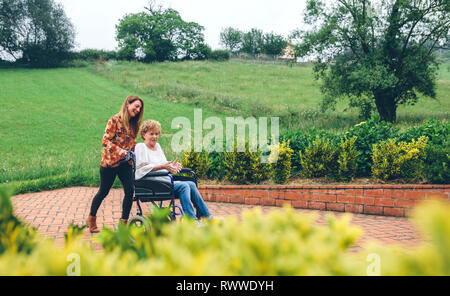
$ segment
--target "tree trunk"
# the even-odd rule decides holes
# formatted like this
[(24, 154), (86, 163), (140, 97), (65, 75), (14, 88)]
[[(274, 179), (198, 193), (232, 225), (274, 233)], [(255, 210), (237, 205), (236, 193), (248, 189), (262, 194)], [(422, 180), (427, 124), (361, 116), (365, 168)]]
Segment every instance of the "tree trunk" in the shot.
[(375, 103), (381, 120), (393, 123), (396, 121), (396, 113), (397, 105), (393, 96), (383, 93), (385, 94), (379, 94), (375, 96)]

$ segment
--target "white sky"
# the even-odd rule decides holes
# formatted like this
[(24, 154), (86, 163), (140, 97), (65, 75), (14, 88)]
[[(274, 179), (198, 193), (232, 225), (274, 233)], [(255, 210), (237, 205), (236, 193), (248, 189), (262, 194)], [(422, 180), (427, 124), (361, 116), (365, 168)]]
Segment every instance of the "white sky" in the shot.
[[(183, 20), (196, 22), (205, 28), (204, 33), (206, 43), (214, 49), (220, 48), (219, 39), (221, 30), (229, 26), (245, 31), (255, 28), (261, 29), (264, 33), (273, 32), (287, 37), (290, 32), (301, 26), (301, 15), (305, 6), (305, 0), (184, 0), (160, 0), (163, 7), (171, 7), (179, 12)], [(148, 5), (148, 0), (55, 0), (55, 2), (62, 3), (68, 16), (75, 27), (76, 33), (76, 49), (84, 49), (89, 48), (111, 50), (116, 49), (117, 45), (115, 38), (115, 27), (123, 16), (129, 13), (135, 13), (144, 11), (144, 7)]]

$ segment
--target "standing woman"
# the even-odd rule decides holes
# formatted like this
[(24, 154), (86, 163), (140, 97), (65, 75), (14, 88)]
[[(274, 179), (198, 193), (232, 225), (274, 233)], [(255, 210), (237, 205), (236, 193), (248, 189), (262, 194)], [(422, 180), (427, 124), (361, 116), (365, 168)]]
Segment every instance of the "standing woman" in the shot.
[(99, 230), (96, 224), (96, 217), (97, 211), (103, 200), (108, 194), (115, 180), (116, 176), (118, 176), (123, 186), (125, 194), (122, 205), (122, 214), (121, 221), (125, 223), (128, 219), (131, 210), (134, 187), (133, 179), (133, 172), (131, 162), (119, 164), (118, 161), (126, 157), (130, 152), (134, 150), (136, 143), (135, 139), (138, 134), (143, 115), (144, 107), (143, 100), (137, 96), (130, 95), (125, 100), (119, 113), (113, 116), (108, 120), (102, 141), (102, 159), (100, 167), (100, 187), (92, 201), (89, 218), (87, 218), (86, 223), (91, 233), (97, 233)]

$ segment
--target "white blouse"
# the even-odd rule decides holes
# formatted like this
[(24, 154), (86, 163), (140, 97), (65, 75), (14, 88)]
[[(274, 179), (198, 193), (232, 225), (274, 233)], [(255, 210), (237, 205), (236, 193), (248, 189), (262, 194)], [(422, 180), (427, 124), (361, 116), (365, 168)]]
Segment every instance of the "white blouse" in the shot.
[[(167, 162), (165, 155), (160, 146), (159, 143), (156, 143), (156, 152), (150, 149), (143, 143), (139, 143), (135, 146), (136, 162), (136, 167), (135, 178), (136, 180), (140, 179), (145, 176), (148, 172), (152, 171), (155, 166), (163, 164)], [(170, 180), (170, 178), (166, 177), (157, 177), (162, 178)], [(166, 172), (168, 170), (160, 170)]]

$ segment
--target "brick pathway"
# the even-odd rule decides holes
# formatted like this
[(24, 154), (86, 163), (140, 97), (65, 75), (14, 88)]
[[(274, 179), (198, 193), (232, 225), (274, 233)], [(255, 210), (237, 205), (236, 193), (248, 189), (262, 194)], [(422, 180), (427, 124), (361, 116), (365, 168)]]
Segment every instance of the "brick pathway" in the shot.
[[(73, 222), (82, 226), (89, 212), (92, 197), (97, 193), (97, 188), (81, 187), (74, 187), (50, 191), (17, 195), (12, 198), (15, 214), (34, 227), (45, 236), (55, 238), (55, 242), (60, 243), (64, 241), (64, 234), (67, 230), (68, 225)], [(414, 247), (423, 241), (412, 222), (406, 218), (390, 217), (359, 214), (353, 214), (351, 223), (360, 227), (364, 230), (364, 235), (353, 249), (357, 251), (366, 241), (377, 240), (385, 244), (397, 243), (405, 247)], [(121, 215), (121, 210), (123, 193), (122, 189), (112, 189), (107, 197), (103, 202), (97, 214), (97, 224), (112, 227), (116, 226)], [(210, 211), (217, 216), (241, 215), (242, 211), (255, 207), (250, 205), (212, 202), (207, 202)], [(311, 210), (295, 209), (301, 213), (309, 213), (314, 212), (318, 214), (317, 224), (326, 224), (326, 215), (331, 212)], [(144, 213), (150, 210), (150, 203), (144, 203), (143, 207)], [(263, 206), (262, 211), (266, 213), (275, 207)], [(131, 215), (135, 215), (137, 206), (133, 204)], [(89, 239), (90, 235), (87, 229), (85, 237)], [(338, 217), (344, 213), (333, 212)]]

